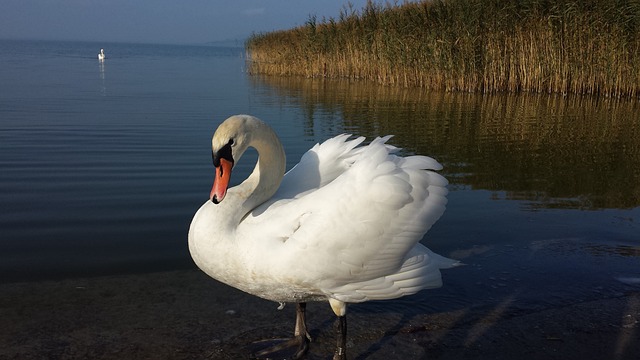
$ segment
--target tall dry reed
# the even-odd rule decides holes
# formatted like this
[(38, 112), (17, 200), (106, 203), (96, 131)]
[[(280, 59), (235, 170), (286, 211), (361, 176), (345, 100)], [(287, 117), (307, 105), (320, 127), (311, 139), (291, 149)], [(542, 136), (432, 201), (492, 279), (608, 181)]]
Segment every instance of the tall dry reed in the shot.
[(385, 85), (416, 86), (442, 90), (482, 92), (517, 91), (590, 94), (618, 97), (640, 97), (640, 0), (569, 0), (554, 2), (539, 0), (436, 0), (413, 3), (380, 5), (371, 1), (359, 12), (351, 7), (343, 9), (338, 19), (318, 19), (311, 16), (304, 26), (289, 30), (253, 35), (246, 43), (250, 61), (249, 68), (250, 73), (360, 79), (372, 80)]

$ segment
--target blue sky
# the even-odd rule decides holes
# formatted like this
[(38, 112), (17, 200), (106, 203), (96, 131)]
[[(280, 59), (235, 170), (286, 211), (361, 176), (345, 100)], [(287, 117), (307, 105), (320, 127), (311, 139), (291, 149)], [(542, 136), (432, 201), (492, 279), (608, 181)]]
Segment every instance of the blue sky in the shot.
[(184, 44), (235, 39), (243, 39), (251, 33), (285, 29), (304, 24), (311, 14), (320, 18), (325, 17), (337, 17), (341, 9), (350, 2), (358, 11), (366, 4), (366, 0), (178, 0), (0, 0), (0, 39), (11, 39), (74, 40), (139, 42)]

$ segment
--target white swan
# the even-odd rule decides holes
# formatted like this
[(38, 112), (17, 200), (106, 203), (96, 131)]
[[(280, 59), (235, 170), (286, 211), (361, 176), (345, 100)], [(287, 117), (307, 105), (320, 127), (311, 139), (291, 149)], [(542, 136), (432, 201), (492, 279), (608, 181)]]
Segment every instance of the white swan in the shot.
[[(391, 136), (376, 139), (366, 146), (359, 146), (365, 138), (349, 139), (350, 135), (340, 135), (316, 145), (304, 154), (299, 163), (285, 175), (285, 153), (277, 136), (267, 124), (252, 116), (238, 115), (225, 120), (216, 131), (212, 139), (213, 161), (216, 173), (210, 199), (195, 214), (189, 230), (189, 250), (196, 264), (211, 277), (251, 294), (277, 302), (294, 302), (298, 304), (295, 336), (287, 345), (298, 344), (297, 358), (307, 351), (307, 334), (304, 316), (305, 301), (328, 301), (338, 318), (338, 335), (335, 359), (345, 359), (346, 325), (346, 304), (397, 298), (423, 289), (440, 287), (442, 283), (439, 269), (455, 266), (458, 262), (433, 253), (419, 242), (427, 231), (443, 213), (446, 205), (447, 180), (431, 170), (441, 170), (441, 165), (432, 158), (421, 156), (402, 157), (394, 154), (398, 149), (385, 143)], [(252, 174), (240, 185), (227, 189), (233, 167), (248, 147), (254, 147), (258, 153), (258, 161)], [(268, 349), (258, 355), (265, 354), (275, 349)]]
[(104, 49), (101, 49), (100, 52), (97, 57), (99, 58), (97, 59), (103, 61), (105, 58)]

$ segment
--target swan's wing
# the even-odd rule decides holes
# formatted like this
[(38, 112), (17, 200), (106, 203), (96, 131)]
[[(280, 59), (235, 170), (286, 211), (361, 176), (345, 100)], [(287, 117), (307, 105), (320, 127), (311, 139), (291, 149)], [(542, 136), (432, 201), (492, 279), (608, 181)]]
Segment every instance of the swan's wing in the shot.
[[(280, 186), (277, 192), (274, 196), (275, 199), (288, 199), (300, 196), (311, 190), (315, 190), (327, 184), (332, 181), (352, 166), (355, 160), (361, 153), (364, 148), (358, 146), (366, 139), (363, 137), (359, 137), (352, 139), (350, 134), (342, 134), (315, 145), (302, 156), (300, 161), (291, 170), (286, 173)], [(390, 151), (394, 151), (398, 149), (390, 145), (384, 144)], [(390, 139), (390, 136), (377, 140), (383, 143)]]
[(385, 300), (413, 294), (423, 289), (436, 288), (442, 286), (441, 269), (449, 268), (460, 265), (459, 261), (446, 258), (433, 252), (418, 242), (409, 252), (400, 270), (392, 274), (364, 281), (348, 283), (331, 289), (331, 295), (338, 300), (346, 302), (362, 302), (372, 300)]
[[(259, 232), (263, 240), (256, 247), (256, 257), (269, 252), (272, 259), (264, 259), (272, 273), (293, 277), (301, 274), (298, 282), (344, 301), (364, 301), (349, 292), (355, 291), (352, 285), (362, 283), (372, 288), (385, 279), (395, 275), (400, 280), (424, 281), (429, 262), (435, 265), (428, 252), (413, 250), (428, 230), (443, 213), (446, 205), (447, 181), (440, 175), (432, 171), (441, 169), (441, 165), (429, 157), (421, 156), (400, 157), (389, 153), (394, 150), (384, 144), (387, 138), (374, 140), (370, 145), (358, 148), (349, 166), (331, 181), (294, 199), (281, 199), (248, 216), (239, 228), (244, 228), (246, 238), (252, 233)], [(369, 293), (368, 298), (391, 298), (407, 294), (393, 295), (392, 289), (378, 290)], [(422, 268), (422, 275), (410, 276), (412, 268)], [(412, 284), (416, 288), (426, 288), (426, 284)], [(406, 273), (404, 278), (398, 274)]]

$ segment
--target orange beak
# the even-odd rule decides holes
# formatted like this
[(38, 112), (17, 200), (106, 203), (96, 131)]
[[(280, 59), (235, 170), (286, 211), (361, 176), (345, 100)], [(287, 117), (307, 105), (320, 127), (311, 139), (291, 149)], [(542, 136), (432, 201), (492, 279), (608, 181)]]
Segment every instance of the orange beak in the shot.
[(232, 168), (234, 163), (221, 157), (219, 166), (215, 168), (216, 172), (214, 180), (212, 189), (210, 195), (210, 199), (213, 203), (217, 204), (221, 202), (224, 198), (227, 192), (229, 184)]

